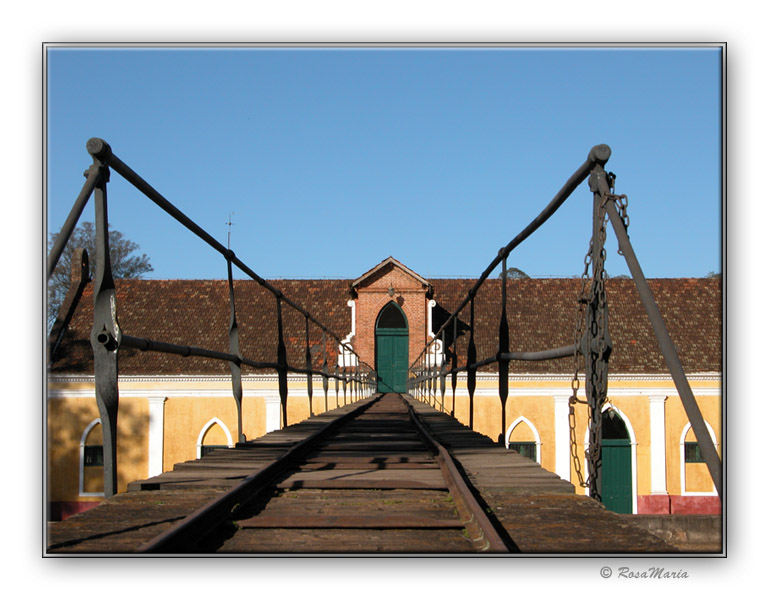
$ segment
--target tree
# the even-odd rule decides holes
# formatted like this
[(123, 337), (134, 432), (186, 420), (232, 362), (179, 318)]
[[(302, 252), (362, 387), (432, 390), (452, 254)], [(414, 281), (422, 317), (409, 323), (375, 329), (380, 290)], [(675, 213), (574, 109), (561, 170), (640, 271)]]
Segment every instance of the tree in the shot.
[[(506, 271), (507, 278), (512, 279), (528, 279), (530, 278), (526, 273), (519, 269), (514, 267), (509, 267)], [(501, 271), (499, 277), (503, 277)]]
[[(93, 222), (84, 222), (74, 230), (48, 283), (48, 295), (47, 322), (49, 331), (54, 323), (62, 302), (70, 286), (72, 253), (77, 247), (86, 249), (91, 263), (89, 276), (93, 278), (93, 265), (95, 261), (95, 227)], [(118, 278), (138, 278), (154, 270), (146, 254), (139, 256), (133, 254), (140, 248), (137, 244), (125, 238), (121, 232), (114, 230), (109, 230), (110, 261), (113, 277)], [(49, 253), (60, 231), (51, 235), (48, 244)]]

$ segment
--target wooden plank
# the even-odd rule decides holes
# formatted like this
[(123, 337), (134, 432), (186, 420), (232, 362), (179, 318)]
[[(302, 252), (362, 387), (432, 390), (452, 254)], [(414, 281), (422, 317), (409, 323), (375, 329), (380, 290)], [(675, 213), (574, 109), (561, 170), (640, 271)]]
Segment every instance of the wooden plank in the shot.
[(338, 461), (320, 462), (316, 461), (311, 463), (305, 463), (298, 468), (302, 471), (317, 471), (324, 470), (328, 471), (338, 468), (341, 464), (347, 469), (387, 470), (414, 470), (435, 469), (435, 464), (426, 462), (419, 463), (415, 462), (406, 462), (402, 463), (392, 462), (384, 462), (380, 463), (374, 462), (352, 461), (336, 462)]
[(379, 530), (331, 529), (310, 530), (300, 529), (243, 529), (230, 539), (224, 541), (220, 548), (219, 552), (236, 554), (303, 555), (396, 554), (467, 554), (476, 552), (470, 539), (464, 536), (460, 530), (452, 529), (443, 529), (428, 531), (420, 529), (408, 529), (404, 530), (390, 529)]
[(261, 515), (238, 521), (237, 525), (243, 528), (325, 529), (447, 529), (451, 528), (462, 529), (463, 525), (458, 519), (442, 519), (404, 515), (319, 515), (305, 514), (288, 516), (278, 515)]
[(321, 480), (291, 478), (276, 485), (277, 489), (285, 489), (289, 490), (300, 489), (377, 489), (383, 490), (406, 489), (447, 490), (446, 483), (441, 483), (396, 479), (392, 480), (376, 479)]

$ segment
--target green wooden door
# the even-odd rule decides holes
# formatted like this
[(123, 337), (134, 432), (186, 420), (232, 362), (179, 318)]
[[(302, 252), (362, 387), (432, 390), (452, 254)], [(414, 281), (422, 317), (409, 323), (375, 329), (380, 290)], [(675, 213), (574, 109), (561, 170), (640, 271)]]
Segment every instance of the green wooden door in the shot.
[(395, 302), (390, 302), (383, 308), (378, 317), (375, 330), (376, 346), (376, 368), (378, 379), (378, 392), (390, 392), (405, 393), (407, 384), (409, 341), (408, 330), (408, 325), (405, 314)]
[(629, 439), (604, 439), (602, 443), (602, 501), (607, 509), (617, 513), (626, 514), (632, 514), (631, 449)]
[(390, 392), (405, 393), (406, 389), (408, 362), (408, 333), (378, 333), (376, 337), (376, 368), (378, 376), (378, 392)]

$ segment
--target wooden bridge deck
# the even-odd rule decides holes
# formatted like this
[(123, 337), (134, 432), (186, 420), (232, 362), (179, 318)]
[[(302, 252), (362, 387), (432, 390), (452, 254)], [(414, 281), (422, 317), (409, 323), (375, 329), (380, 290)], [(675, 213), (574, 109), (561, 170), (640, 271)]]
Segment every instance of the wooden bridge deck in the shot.
[[(343, 451), (334, 456), (334, 441), (324, 447), (323, 454), (308, 455), (301, 471), (288, 474), (276, 483), (275, 490), (292, 497), (291, 509), (267, 504), (251, 519), (239, 523), (259, 545), (243, 546), (243, 542), (225, 541), (218, 550), (224, 553), (318, 553), (457, 554), (475, 552), (465, 539), (434, 531), (427, 537), (420, 528), (426, 522), (447, 523), (453, 518), (449, 503), (452, 499), (430, 465), (431, 458), (417, 441), (398, 436), (384, 425), (375, 434), (347, 432)], [(531, 554), (616, 554), (676, 553), (674, 548), (593, 500), (575, 492), (573, 485), (516, 453), (502, 448), (453, 419), (407, 396), (407, 400), (436, 439), (449, 449), (496, 529), (513, 542), (518, 551)], [(232, 448), (217, 450), (204, 458), (175, 465), (173, 471), (128, 485), (128, 492), (114, 496), (97, 507), (64, 521), (48, 523), (47, 554), (132, 554), (155, 537), (247, 478), (342, 414), (355, 410), (356, 402)], [(388, 518), (411, 519), (412, 524), (381, 538), (351, 545), (349, 536), (338, 536), (339, 529), (370, 526), (372, 517), (363, 515), (363, 507), (371, 514), (373, 502), (382, 506), (380, 522)], [(324, 529), (300, 530), (320, 521)], [(316, 514), (321, 499), (323, 508), (322, 518)], [(329, 456), (333, 456), (333, 469), (329, 468)]]

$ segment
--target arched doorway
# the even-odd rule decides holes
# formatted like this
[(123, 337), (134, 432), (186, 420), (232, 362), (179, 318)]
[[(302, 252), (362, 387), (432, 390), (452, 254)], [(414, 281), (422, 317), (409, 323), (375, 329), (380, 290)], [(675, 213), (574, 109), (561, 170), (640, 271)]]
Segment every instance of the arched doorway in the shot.
[(539, 434), (533, 424), (526, 418), (520, 415), (508, 428), (505, 437), (505, 442), (506, 448), (514, 450), (523, 456), (541, 464), (541, 439)]
[(602, 441), (601, 458), (602, 462), (601, 483), (602, 488), (601, 493), (602, 501), (607, 509), (620, 514), (633, 514), (632, 473), (632, 462), (630, 437), (624, 419), (614, 410), (610, 408), (603, 413), (602, 420)]
[(405, 314), (396, 302), (391, 301), (382, 309), (377, 317), (375, 331), (376, 345), (376, 354), (375, 358), (379, 392), (390, 392), (405, 393), (406, 389), (408, 366), (408, 322)]
[(197, 442), (197, 458), (201, 458), (217, 448), (230, 448), (234, 447), (233, 439), (228, 429), (220, 419), (214, 417), (204, 425), (199, 434)]

